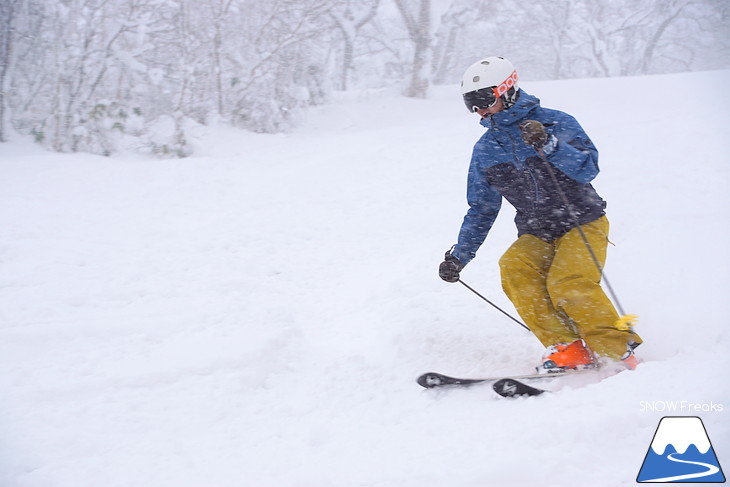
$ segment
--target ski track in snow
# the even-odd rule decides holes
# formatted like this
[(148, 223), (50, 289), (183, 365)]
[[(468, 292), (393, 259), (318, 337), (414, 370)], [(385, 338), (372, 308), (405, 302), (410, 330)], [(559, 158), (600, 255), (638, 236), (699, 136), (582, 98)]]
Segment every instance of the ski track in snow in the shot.
[[(312, 110), (302, 128), (285, 135), (250, 134), (224, 127), (201, 128), (191, 136), (197, 155), (183, 160), (150, 160), (128, 154), (111, 157), (49, 153), (20, 140), (0, 145), (0, 420), (0, 484), (4, 487), (190, 486), (323, 487), (621, 486), (633, 484), (662, 412), (641, 412), (640, 400), (730, 404), (727, 311), (729, 175), (728, 71), (657, 76), (522, 83), (547, 106), (574, 114), (599, 147), (601, 170), (594, 186), (607, 201), (612, 240), (606, 270), (627, 311), (639, 314), (641, 368), (591, 384), (529, 399), (501, 400), (488, 388), (442, 391), (422, 390), (414, 378), (430, 370), (461, 377), (529, 373), (543, 350), (533, 337), (459, 286), (445, 284), (436, 274), (444, 253), (455, 241), (466, 208), (465, 183), (471, 148), (484, 129), (463, 108), (456, 86), (434, 88), (430, 100), (406, 100), (388, 91), (340, 95), (336, 102)], [(497, 260), (516, 236), (507, 204), (477, 257), (462, 273), (463, 280), (513, 313), (500, 288)], [(730, 451), (726, 412), (700, 412), (719, 457)], [(712, 95), (714, 102), (676, 103), (688, 89)]]

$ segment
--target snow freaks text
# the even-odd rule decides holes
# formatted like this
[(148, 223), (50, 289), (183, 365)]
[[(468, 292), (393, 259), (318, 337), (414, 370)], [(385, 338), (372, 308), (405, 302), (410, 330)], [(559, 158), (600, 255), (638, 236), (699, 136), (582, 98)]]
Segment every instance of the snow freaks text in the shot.
[(712, 402), (706, 403), (698, 403), (684, 400), (680, 401), (676, 400), (672, 401), (655, 400), (653, 401), (640, 401), (640, 412), (657, 412), (680, 413), (688, 413), (688, 414), (704, 412), (724, 412), (724, 404)]

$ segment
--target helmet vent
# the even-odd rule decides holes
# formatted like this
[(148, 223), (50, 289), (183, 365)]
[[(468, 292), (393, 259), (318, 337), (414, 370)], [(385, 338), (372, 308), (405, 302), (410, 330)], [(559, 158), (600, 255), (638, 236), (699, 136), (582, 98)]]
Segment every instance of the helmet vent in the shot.
[(480, 78), (480, 76), (474, 76), (472, 80), (475, 83), (479, 82)]
[(480, 63), (483, 65), (489, 65), (490, 63), (491, 62), (485, 60)]

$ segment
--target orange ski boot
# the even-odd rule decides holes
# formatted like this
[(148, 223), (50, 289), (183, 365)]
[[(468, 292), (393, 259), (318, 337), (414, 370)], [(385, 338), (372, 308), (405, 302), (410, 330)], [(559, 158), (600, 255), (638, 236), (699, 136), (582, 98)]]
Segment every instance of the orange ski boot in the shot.
[(538, 373), (543, 374), (562, 372), (568, 370), (581, 370), (595, 368), (597, 365), (591, 353), (585, 346), (582, 340), (579, 339), (571, 343), (558, 343), (547, 348), (543, 356), (541, 364), (537, 369)]

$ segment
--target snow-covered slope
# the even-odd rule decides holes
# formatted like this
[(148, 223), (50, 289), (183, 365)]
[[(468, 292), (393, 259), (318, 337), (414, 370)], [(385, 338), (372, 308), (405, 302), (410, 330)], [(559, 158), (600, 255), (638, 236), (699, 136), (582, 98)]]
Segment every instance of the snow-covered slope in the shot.
[[(181, 161), (48, 153), (19, 141), (0, 146), (0, 484), (5, 487), (199, 487), (417, 487), (633, 485), (661, 415), (701, 415), (721, 463), (730, 463), (729, 407), (728, 248), (730, 105), (727, 94), (729, 71), (632, 78), (579, 80), (522, 84), (546, 106), (575, 114), (601, 151), (601, 172), (594, 186), (608, 201), (612, 231), (607, 273), (627, 312), (640, 314), (642, 367), (595, 384), (527, 400), (498, 400), (488, 387), (443, 392), (422, 390), (413, 380), (428, 369), (456, 375), (530, 372), (542, 349), (534, 338), (461, 287), (440, 281), (436, 267), (456, 237), (465, 209), (465, 181), (471, 146), (484, 129), (464, 109), (455, 87), (437, 88), (429, 100), (408, 100), (386, 92), (358, 93), (313, 111), (303, 127), (291, 135), (256, 135), (225, 128), (202, 129), (195, 139), (198, 155)], [(465, 281), (512, 312), (499, 286), (497, 259), (516, 236), (507, 206), (474, 262), (461, 274)], [(683, 410), (650, 410), (676, 400)], [(724, 404), (723, 412), (701, 410), (710, 404)]]

